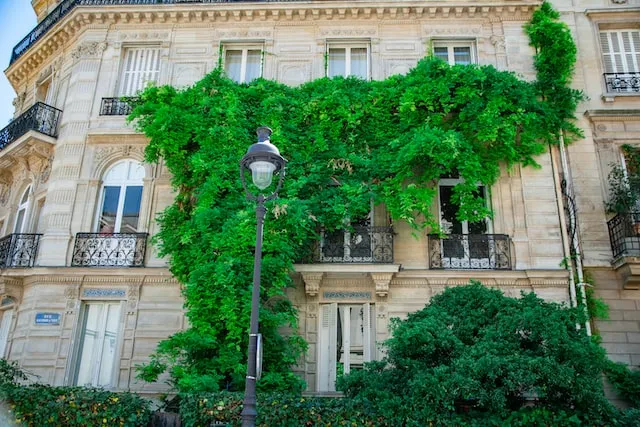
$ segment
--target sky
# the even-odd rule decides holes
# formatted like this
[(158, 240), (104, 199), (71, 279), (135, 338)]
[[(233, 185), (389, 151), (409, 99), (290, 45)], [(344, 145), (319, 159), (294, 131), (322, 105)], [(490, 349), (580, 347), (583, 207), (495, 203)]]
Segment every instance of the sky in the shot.
[(12, 118), (14, 109), (12, 103), (16, 95), (5, 75), (4, 70), (8, 67), (12, 49), (23, 38), (36, 26), (37, 22), (30, 0), (0, 0), (0, 68), (3, 72), (0, 75), (0, 129), (4, 127)]

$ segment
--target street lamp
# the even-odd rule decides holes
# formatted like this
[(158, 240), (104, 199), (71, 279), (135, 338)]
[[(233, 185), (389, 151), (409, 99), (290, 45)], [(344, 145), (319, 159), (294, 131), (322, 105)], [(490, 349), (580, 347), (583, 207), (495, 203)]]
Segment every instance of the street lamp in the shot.
[[(286, 160), (281, 156), (277, 147), (270, 143), (271, 128), (265, 127), (257, 128), (258, 142), (250, 146), (247, 152), (240, 161), (240, 173), (243, 186), (249, 200), (257, 201), (256, 212), (257, 225), (256, 230), (256, 245), (254, 259), (254, 268), (248, 354), (248, 365), (242, 414), (242, 427), (253, 427), (257, 416), (256, 403), (257, 358), (259, 319), (259, 306), (263, 229), (266, 210), (264, 202), (276, 198), (281, 187), (285, 174), (285, 168)], [(247, 170), (251, 170), (253, 183), (258, 189), (257, 195), (253, 194), (247, 187), (245, 176)], [(261, 192), (271, 185), (275, 172), (279, 172), (279, 180), (276, 188), (270, 195), (266, 196)]]

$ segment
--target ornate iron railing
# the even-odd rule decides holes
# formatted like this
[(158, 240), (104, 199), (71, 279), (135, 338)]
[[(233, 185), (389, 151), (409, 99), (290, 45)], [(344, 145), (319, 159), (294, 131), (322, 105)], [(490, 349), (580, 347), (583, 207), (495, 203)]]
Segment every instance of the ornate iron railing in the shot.
[(0, 268), (14, 268), (33, 267), (36, 259), (40, 238), (43, 234), (30, 234), (16, 233), (3, 237), (0, 241)]
[(444, 238), (434, 235), (428, 235), (429, 263), (429, 269), (479, 269), (510, 270), (512, 266), (511, 259), (510, 240), (509, 236), (500, 234), (480, 234), (472, 235), (465, 234), (461, 235), (448, 235)]
[(622, 93), (627, 93), (640, 92), (640, 72), (633, 72), (631, 73), (604, 73), (604, 75), (607, 91), (611, 93), (615, 92)]
[(367, 227), (358, 226), (345, 230), (338, 230), (330, 232), (322, 231), (320, 240), (316, 241), (311, 262), (316, 263), (393, 263), (394, 259), (393, 248), (393, 231), (391, 227)]
[(10, 123), (0, 131), (0, 150), (29, 131), (34, 130), (46, 135), (53, 137), (57, 137), (58, 123), (62, 111), (46, 104), (38, 102)]
[(64, 0), (26, 36), (14, 47), (12, 53), (10, 61), (10, 65), (16, 61), (65, 16), (71, 12), (77, 6), (99, 6), (122, 5), (147, 5), (170, 4), (193, 3), (221, 3), (244, 2), (287, 2), (308, 1), (306, 0)]
[(71, 266), (86, 267), (143, 267), (145, 256), (146, 251), (147, 233), (77, 233), (75, 243), (71, 264)]
[(640, 256), (640, 212), (630, 212), (628, 213), (622, 213), (617, 215), (608, 221), (608, 227), (612, 251), (614, 258), (626, 255), (636, 256)]
[(135, 102), (136, 98), (102, 98), (102, 102), (100, 111), (100, 115), (116, 115), (114, 116), (128, 115), (131, 113), (132, 107), (132, 102)]

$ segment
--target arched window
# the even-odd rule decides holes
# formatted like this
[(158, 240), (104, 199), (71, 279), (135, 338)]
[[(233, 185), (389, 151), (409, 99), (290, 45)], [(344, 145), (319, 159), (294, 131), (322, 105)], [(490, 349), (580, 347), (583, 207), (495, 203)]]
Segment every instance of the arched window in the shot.
[(103, 233), (134, 233), (138, 231), (140, 210), (145, 170), (141, 163), (131, 160), (127, 160), (116, 164), (108, 170), (104, 177), (98, 216), (96, 223), (96, 231)]
[(28, 186), (20, 199), (16, 216), (16, 220), (14, 228), (14, 233), (23, 233), (26, 225), (26, 218), (29, 206), (29, 197), (31, 186)]

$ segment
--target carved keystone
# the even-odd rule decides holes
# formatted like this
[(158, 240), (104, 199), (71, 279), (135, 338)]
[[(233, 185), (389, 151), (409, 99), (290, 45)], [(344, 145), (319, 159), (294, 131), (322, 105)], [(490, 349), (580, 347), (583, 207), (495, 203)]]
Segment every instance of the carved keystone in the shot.
[(390, 282), (393, 276), (393, 273), (370, 273), (371, 277), (375, 284), (376, 290), (376, 294), (381, 297), (386, 297), (389, 291)]
[(305, 284), (305, 291), (308, 296), (316, 296), (319, 292), (320, 285), (323, 279), (324, 273), (320, 272), (315, 272), (311, 273), (301, 273), (303, 279)]

